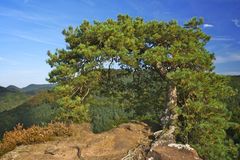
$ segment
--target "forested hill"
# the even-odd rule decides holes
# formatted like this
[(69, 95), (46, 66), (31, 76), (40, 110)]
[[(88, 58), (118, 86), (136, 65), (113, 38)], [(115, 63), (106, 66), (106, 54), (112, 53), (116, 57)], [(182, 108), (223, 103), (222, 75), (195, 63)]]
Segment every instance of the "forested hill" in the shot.
[(49, 84), (44, 84), (40, 85), (34, 84), (32, 84), (28, 86), (23, 88), (19, 88), (15, 86), (11, 85), (5, 88), (0, 86), (0, 112), (13, 109), (22, 104), (30, 97), (35, 94), (36, 94), (40, 91), (48, 90), (48, 89), (52, 88), (53, 85)]
[(12, 91), (20, 91), (22, 89), (18, 87), (13, 85), (9, 85), (9, 86), (5, 88)]
[[(24, 88), (24, 91), (23, 91), (14, 86), (4, 87), (0, 87), (0, 139), (4, 132), (7, 131), (11, 130), (19, 123), (24, 124), (25, 127), (28, 127), (34, 124), (41, 124), (49, 122), (53, 119), (53, 114), (55, 114), (54, 108), (48, 99), (51, 99), (51, 95), (49, 93), (52, 86), (50, 85), (28, 85), (30, 86)], [(30, 94), (33, 93), (35, 94)]]
[(231, 120), (232, 124), (228, 130), (227, 129), (227, 134), (233, 139), (235, 144), (238, 144), (239, 157), (237, 158), (240, 158), (240, 123), (240, 75), (236, 76), (230, 76), (230, 86), (236, 90), (236, 95), (230, 99), (229, 99), (227, 103), (228, 107), (229, 112), (230, 110), (231, 116)]
[(5, 87), (0, 86), (0, 94), (7, 92), (17, 92), (17, 91), (25, 93), (32, 92), (36, 93), (42, 90), (46, 90), (50, 89), (55, 85), (51, 84), (31, 84), (25, 87), (21, 88), (20, 88), (16, 86), (12, 85), (9, 85), (9, 86), (5, 88)]
[(29, 127), (33, 125), (39, 125), (43, 124), (48, 123), (54, 118), (57, 112), (52, 104), (47, 102), (46, 98), (44, 97), (49, 98), (49, 97), (46, 92), (40, 92), (42, 93), (38, 94), (24, 102), (16, 107), (15, 107), (10, 110), (6, 110), (2, 112), (0, 112), (0, 141), (5, 131), (9, 131), (14, 129), (13, 128), (19, 123), (24, 125), (24, 127)]
[(8, 92), (10, 91), (6, 88), (0, 86), (0, 95), (6, 92)]
[(229, 76), (231, 79), (230, 83), (232, 84), (230, 84), (233, 88), (240, 89), (240, 75), (236, 75), (232, 76)]
[(31, 84), (25, 87), (20, 89), (20, 91), (28, 94), (35, 94), (40, 91), (51, 89), (54, 85), (50, 84)]
[(26, 101), (28, 97), (26, 94), (19, 91), (14, 90), (2, 87), (0, 87), (0, 112), (2, 112), (6, 110), (10, 110), (16, 107)]

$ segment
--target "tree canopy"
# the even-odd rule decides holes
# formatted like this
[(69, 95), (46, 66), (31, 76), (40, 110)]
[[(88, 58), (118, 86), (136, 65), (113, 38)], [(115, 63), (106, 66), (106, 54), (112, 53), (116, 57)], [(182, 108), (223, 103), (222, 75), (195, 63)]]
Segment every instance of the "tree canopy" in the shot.
[[(58, 102), (62, 110), (60, 117), (65, 120), (72, 120), (78, 122), (87, 121), (91, 120), (89, 113), (90, 106), (108, 105), (112, 105), (126, 110), (126, 112), (134, 111), (136, 117), (143, 117), (147, 110), (151, 111), (150, 115), (156, 119), (163, 128), (175, 127), (176, 140), (185, 143), (189, 143), (195, 147), (203, 158), (208, 159), (227, 159), (236, 158), (236, 149), (231, 141), (227, 137), (225, 131), (228, 127), (228, 120), (230, 116), (226, 108), (224, 101), (226, 98), (234, 94), (233, 90), (226, 85), (227, 81), (224, 77), (217, 75), (213, 72), (214, 67), (213, 62), (214, 58), (214, 54), (210, 53), (205, 47), (210, 37), (202, 31), (201, 26), (203, 23), (203, 19), (193, 18), (182, 26), (175, 21), (164, 22), (162, 21), (144, 21), (141, 17), (133, 18), (127, 15), (119, 15), (117, 20), (109, 19), (103, 22), (94, 21), (93, 23), (85, 21), (79, 26), (75, 28), (71, 27), (63, 31), (67, 45), (66, 49), (57, 49), (55, 53), (48, 52), (49, 59), (47, 61), (53, 69), (49, 74), (49, 82), (58, 84), (55, 89), (58, 95)], [(121, 109), (121, 115), (125, 113)]]

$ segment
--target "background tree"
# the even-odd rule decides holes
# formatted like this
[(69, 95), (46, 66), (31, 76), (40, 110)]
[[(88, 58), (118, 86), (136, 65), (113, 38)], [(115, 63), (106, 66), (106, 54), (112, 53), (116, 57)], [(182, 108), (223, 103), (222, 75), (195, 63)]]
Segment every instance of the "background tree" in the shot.
[(168, 74), (169, 79), (173, 79), (176, 84), (178, 89), (178, 100), (179, 112), (178, 122), (177, 141), (184, 143), (188, 143), (192, 145), (204, 159), (223, 159), (221, 160), (230, 159), (237, 159), (237, 149), (232, 140), (227, 137), (226, 130), (232, 125), (229, 121), (230, 117), (230, 113), (227, 109), (226, 104), (226, 100), (235, 94), (231, 87), (227, 86), (228, 80), (223, 76), (217, 75), (211, 72), (202, 72), (192, 71), (188, 69), (179, 69), (176, 71)]
[(232, 97), (226, 100), (227, 102), (227, 106), (229, 110), (231, 113), (230, 126), (227, 131), (229, 137), (233, 139), (234, 143), (238, 146), (238, 160), (240, 157), (240, 113), (239, 115), (240, 111), (240, 76), (228, 76), (229, 80), (230, 78), (229, 85), (236, 90), (236, 94)]

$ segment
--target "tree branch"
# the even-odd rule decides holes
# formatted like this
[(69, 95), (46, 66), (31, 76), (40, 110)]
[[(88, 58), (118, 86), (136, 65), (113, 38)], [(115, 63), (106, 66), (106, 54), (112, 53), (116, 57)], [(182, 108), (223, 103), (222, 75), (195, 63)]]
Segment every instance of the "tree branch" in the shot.
[(81, 102), (83, 102), (86, 97), (89, 93), (90, 89), (89, 91), (89, 88), (88, 88), (86, 93), (82, 98)]

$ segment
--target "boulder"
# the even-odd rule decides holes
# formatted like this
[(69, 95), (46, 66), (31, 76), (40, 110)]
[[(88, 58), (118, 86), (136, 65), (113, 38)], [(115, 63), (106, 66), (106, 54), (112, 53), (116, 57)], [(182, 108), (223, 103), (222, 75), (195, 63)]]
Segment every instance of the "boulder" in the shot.
[(201, 160), (201, 159), (198, 155), (196, 151), (187, 144), (186, 145), (173, 143), (171, 143), (167, 145), (160, 145), (153, 148), (148, 154), (148, 160)]

